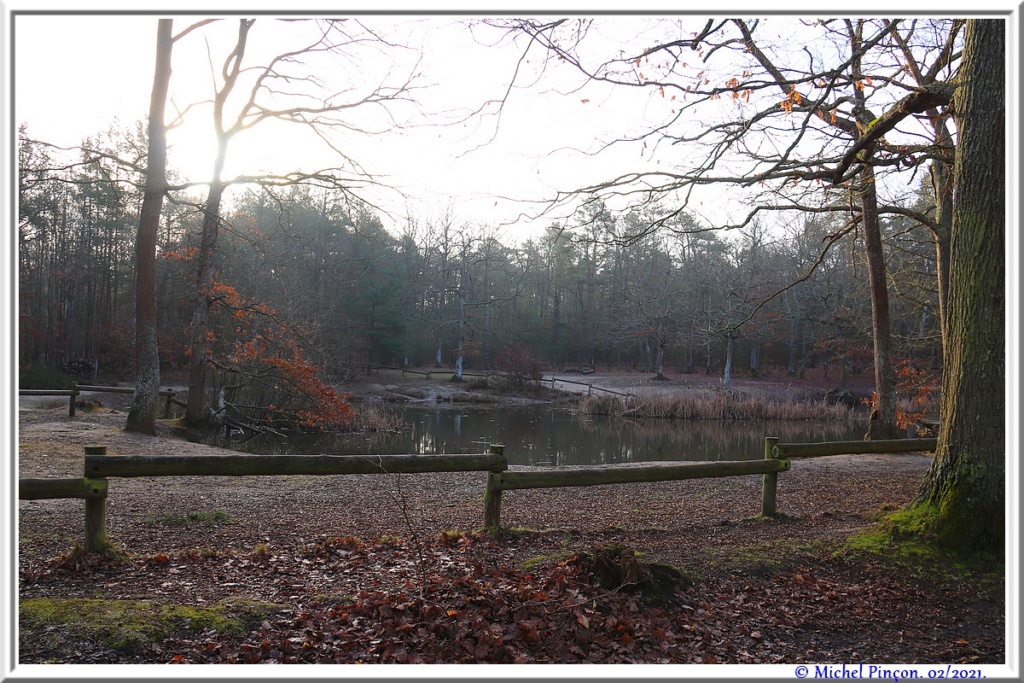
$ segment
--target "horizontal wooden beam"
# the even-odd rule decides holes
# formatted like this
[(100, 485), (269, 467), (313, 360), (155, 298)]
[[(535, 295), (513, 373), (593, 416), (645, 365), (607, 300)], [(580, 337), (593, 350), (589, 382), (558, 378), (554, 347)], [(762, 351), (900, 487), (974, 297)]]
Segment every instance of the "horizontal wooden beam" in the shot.
[(24, 396), (69, 396), (76, 395), (79, 393), (74, 390), (37, 390), (27, 389), (25, 390), (19, 390), (18, 394)]
[(523, 489), (586, 486), (626, 483), (650, 482), (762, 474), (790, 470), (790, 463), (785, 460), (760, 460), (660, 464), (640, 466), (620, 466), (601, 468), (542, 470), (528, 471), (507, 471), (493, 475), (491, 485), (496, 491)]
[[(136, 389), (128, 387), (112, 387), (90, 386), (79, 385), (77, 389), (63, 390), (37, 389), (20, 389), (18, 395), (35, 396), (64, 396), (77, 395), (83, 392), (99, 392), (129, 394), (133, 394)], [(170, 390), (162, 390), (158, 392), (161, 397), (175, 396), (177, 392)]]
[(886, 453), (918, 452), (923, 451), (934, 451), (937, 446), (937, 439), (929, 438), (925, 439), (908, 439), (810, 443), (780, 443), (774, 449), (774, 456), (780, 458), (803, 457), (815, 457), (846, 454)]
[(91, 477), (127, 477), (182, 476), (321, 475), (483, 471), (498, 472), (507, 468), (507, 461), (504, 455), (485, 453), (479, 454), (421, 455), (386, 455), (376, 456), (354, 455), (230, 455), (226, 456), (156, 455), (85, 455), (85, 473)]
[[(78, 385), (78, 390), (83, 391), (107, 393), (134, 394), (135, 390), (133, 387), (113, 387), (90, 385)], [(170, 396), (174, 396), (176, 392), (169, 390), (160, 390), (158, 394), (165, 397)]]
[(105, 498), (107, 494), (108, 482), (102, 479), (93, 479), (82, 478), (78, 479), (19, 479), (19, 498), (25, 500), (55, 499), (70, 498), (93, 499)]

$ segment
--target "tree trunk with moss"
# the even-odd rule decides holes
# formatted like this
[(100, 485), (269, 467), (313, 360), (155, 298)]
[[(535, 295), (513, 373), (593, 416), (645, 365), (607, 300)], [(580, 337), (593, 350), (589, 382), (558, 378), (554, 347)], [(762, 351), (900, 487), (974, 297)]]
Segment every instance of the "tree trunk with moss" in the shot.
[(942, 544), (965, 551), (979, 550), (1002, 551), (1004, 540), (1005, 465), (1004, 420), (1005, 353), (1004, 348), (1005, 124), (1004, 120), (1005, 28), (1002, 20), (970, 20), (968, 24), (959, 88), (953, 102), (960, 137), (954, 171), (957, 193), (953, 219), (947, 325), (948, 333), (943, 380), (941, 423), (935, 459), (914, 505), (934, 508), (935, 529)]

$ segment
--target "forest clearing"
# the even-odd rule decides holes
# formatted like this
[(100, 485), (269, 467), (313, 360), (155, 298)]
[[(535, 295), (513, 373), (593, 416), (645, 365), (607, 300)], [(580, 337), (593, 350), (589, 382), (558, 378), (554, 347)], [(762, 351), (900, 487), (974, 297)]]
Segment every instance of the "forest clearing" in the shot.
[[(932, 458), (926, 454), (837, 456), (801, 461), (779, 478), (779, 518), (759, 518), (760, 476), (513, 492), (504, 498), (503, 534), (493, 539), (482, 532), (484, 473), (273, 477), (113, 479), (108, 507), (108, 533), (124, 555), (117, 558), (71, 552), (83, 535), (81, 500), (21, 501), (19, 531), (22, 662), (79, 663), (180, 662), (517, 662), (788, 663), (821, 661), (994, 663), (1004, 661), (1002, 567), (981, 562), (968, 566), (936, 554), (883, 547), (870, 534), (871, 524), (912, 499)], [(124, 406), (109, 396), (70, 419), (64, 402), (36, 398), (19, 411), (21, 477), (63, 477), (80, 473), (84, 445), (105, 444), (111, 454), (224, 454), (224, 450), (186, 441), (177, 421), (161, 421), (156, 439), (124, 431)], [(646, 607), (642, 593), (603, 588), (576, 558), (604, 547), (632, 549), (641, 560), (676, 566), (687, 579), (660, 603)], [(450, 381), (408, 383), (445, 392)]]

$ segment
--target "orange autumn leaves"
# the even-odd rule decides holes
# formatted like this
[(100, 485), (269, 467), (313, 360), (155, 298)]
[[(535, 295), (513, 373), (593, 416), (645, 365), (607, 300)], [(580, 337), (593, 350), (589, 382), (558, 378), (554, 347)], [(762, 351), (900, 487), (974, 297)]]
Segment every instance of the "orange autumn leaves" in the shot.
[[(212, 368), (231, 377), (225, 384), (244, 384), (258, 400), (247, 401), (246, 418), (272, 423), (285, 422), (300, 428), (323, 430), (344, 428), (351, 423), (354, 412), (343, 394), (324, 382), (319, 367), (305, 356), (300, 333), (282, 320), (274, 309), (261, 302), (249, 300), (232, 286), (215, 278), (203, 292), (210, 310), (210, 327), (203, 336), (205, 354)], [(170, 260), (189, 260), (190, 254), (169, 251), (163, 255)], [(195, 350), (186, 346), (186, 354), (191, 355)]]

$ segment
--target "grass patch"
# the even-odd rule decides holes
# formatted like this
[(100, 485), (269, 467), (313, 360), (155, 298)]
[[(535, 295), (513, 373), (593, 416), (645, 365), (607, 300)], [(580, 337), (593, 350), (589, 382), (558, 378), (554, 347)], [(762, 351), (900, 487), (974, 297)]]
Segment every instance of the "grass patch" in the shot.
[(531, 557), (520, 563), (519, 567), (525, 571), (532, 571), (541, 565), (550, 562), (556, 562), (571, 557), (573, 553), (565, 551)]
[(100, 643), (105, 647), (126, 654), (140, 653), (147, 644), (159, 642), (178, 631), (191, 635), (208, 629), (224, 635), (240, 635), (249, 631), (282, 606), (248, 599), (226, 599), (207, 607), (161, 604), (149, 601), (123, 601), (117, 600), (36, 598), (21, 601), (19, 608), (19, 637), (22, 642), (29, 640), (46, 643), (44, 657), (54, 663), (65, 661), (75, 649), (74, 643), (84, 641)]

